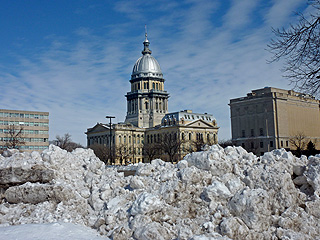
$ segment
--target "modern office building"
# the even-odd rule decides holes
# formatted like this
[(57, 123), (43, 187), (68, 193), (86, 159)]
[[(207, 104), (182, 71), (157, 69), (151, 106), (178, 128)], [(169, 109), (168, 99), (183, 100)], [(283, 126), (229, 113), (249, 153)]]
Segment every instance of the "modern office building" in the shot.
[[(217, 143), (218, 139), (217, 134), (219, 128), (215, 119), (212, 114), (203, 113), (205, 114), (194, 113), (190, 110), (168, 113), (168, 102), (169, 94), (164, 89), (164, 84), (165, 80), (159, 64), (156, 59), (152, 56), (149, 47), (150, 43), (146, 35), (143, 43), (144, 47), (142, 55), (136, 62), (133, 68), (130, 81), (131, 85), (131, 91), (126, 94), (127, 102), (127, 115), (124, 123), (113, 124), (111, 128), (109, 124), (98, 123), (93, 127), (87, 129), (87, 146), (89, 147), (98, 144), (108, 146), (112, 146), (116, 149), (126, 152), (126, 161), (134, 163), (146, 160), (148, 148), (154, 143), (158, 143), (167, 139), (174, 139), (183, 142), (179, 148), (179, 152), (175, 157), (175, 161), (179, 160), (185, 155), (190, 152), (191, 143), (198, 140), (202, 140), (206, 143)], [(165, 160), (167, 156), (164, 154), (160, 157)]]
[(230, 100), (231, 121), (232, 135), (232, 141), (237, 145), (243, 146), (247, 150), (260, 154), (274, 149), (285, 148), (288, 150), (297, 150), (290, 140), (299, 135), (304, 136), (304, 141), (312, 141), (318, 150), (320, 147), (320, 101), (316, 99), (312, 96), (290, 90), (285, 90), (271, 87), (267, 87), (262, 89), (254, 90), (246, 96)]
[(12, 147), (25, 151), (30, 151), (37, 150), (41, 151), (48, 148), (49, 142), (49, 113), (47, 112), (29, 111), (0, 109), (0, 149), (4, 149)]

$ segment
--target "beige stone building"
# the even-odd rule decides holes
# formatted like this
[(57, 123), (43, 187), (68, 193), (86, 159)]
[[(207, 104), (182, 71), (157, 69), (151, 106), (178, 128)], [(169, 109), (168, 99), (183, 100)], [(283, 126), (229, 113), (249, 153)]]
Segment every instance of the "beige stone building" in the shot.
[[(148, 157), (147, 148), (152, 147), (152, 144), (171, 139), (182, 142), (175, 157), (175, 161), (179, 161), (184, 156), (189, 153), (192, 147), (192, 143), (200, 140), (206, 143), (217, 143), (218, 139), (217, 134), (219, 128), (213, 115), (205, 113), (204, 114), (194, 113), (190, 110), (168, 113), (168, 102), (169, 94), (164, 89), (164, 78), (159, 64), (155, 58), (151, 56), (151, 51), (149, 48), (149, 42), (146, 35), (145, 41), (143, 42), (144, 48), (142, 52), (142, 56), (135, 62), (131, 76), (131, 91), (126, 94), (127, 102), (127, 115), (124, 123), (112, 124), (111, 129), (109, 124), (98, 123), (93, 127), (87, 129), (87, 146), (89, 147), (97, 144), (112, 148), (114, 152), (121, 151), (117, 158), (116, 164), (120, 162), (119, 155), (125, 156), (125, 162), (129, 162), (134, 163), (146, 161)], [(167, 157), (165, 153), (161, 152), (157, 155), (166, 160)]]
[(10, 129), (16, 131), (21, 131), (20, 140), (25, 143), (21, 145), (18, 144), (17, 148), (26, 151), (32, 151), (36, 150), (41, 151), (48, 148), (49, 142), (49, 113), (47, 112), (30, 111), (14, 110), (0, 109), (0, 149), (6, 149), (9, 144), (11, 136), (10, 133)]
[(266, 88), (255, 90), (243, 97), (230, 100), (231, 121), (232, 135), (232, 141), (237, 145), (243, 146), (247, 150), (260, 154), (274, 149), (283, 148), (290, 150), (297, 150), (289, 140), (300, 134), (305, 135), (305, 141), (312, 141), (318, 150), (320, 147), (320, 101), (316, 99), (312, 96), (290, 90), (286, 90), (269, 87)]

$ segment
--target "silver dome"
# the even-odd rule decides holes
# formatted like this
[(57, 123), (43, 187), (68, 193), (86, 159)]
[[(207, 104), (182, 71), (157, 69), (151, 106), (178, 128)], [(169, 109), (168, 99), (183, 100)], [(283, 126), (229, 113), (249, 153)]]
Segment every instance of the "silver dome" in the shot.
[(143, 55), (137, 60), (133, 68), (132, 74), (132, 78), (136, 78), (140, 77), (149, 76), (161, 78), (163, 77), (160, 66), (156, 59), (152, 56), (151, 55), (151, 51), (149, 48), (149, 42), (146, 35), (145, 41), (143, 42), (144, 46), (144, 50), (142, 52)]
[(132, 75), (134, 75), (142, 73), (157, 73), (162, 75), (161, 69), (159, 64), (155, 58), (149, 54), (144, 54), (146, 55), (141, 56), (136, 62), (133, 68)]

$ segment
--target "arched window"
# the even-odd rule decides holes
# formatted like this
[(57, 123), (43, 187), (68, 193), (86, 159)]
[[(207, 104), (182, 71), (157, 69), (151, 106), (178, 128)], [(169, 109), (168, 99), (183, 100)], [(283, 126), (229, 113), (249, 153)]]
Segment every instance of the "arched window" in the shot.
[(124, 136), (124, 142), (126, 145), (126, 136)]
[(145, 102), (145, 108), (148, 109), (148, 102)]
[(190, 134), (189, 132), (189, 140), (191, 140), (192, 136), (191, 132)]
[(153, 85), (153, 89), (155, 89), (155, 83), (153, 83), (152, 87)]
[(121, 136), (119, 136), (119, 143), (121, 143)]

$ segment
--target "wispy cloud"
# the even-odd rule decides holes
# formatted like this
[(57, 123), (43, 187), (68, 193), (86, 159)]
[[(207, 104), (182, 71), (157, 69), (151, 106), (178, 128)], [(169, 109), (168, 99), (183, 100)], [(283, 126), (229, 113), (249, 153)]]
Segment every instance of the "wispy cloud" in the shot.
[[(272, 35), (270, 28), (288, 24), (293, 18), (292, 11), (301, 4), (302, 0), (287, 1), (283, 0), (275, 1), (267, 5), (260, 1), (247, 0), (241, 1), (233, 1), (223, 4), (219, 1), (170, 1), (146, 3), (145, 1), (119, 1), (114, 4), (113, 14), (120, 13), (124, 20), (114, 24), (110, 22), (105, 25), (103, 30), (105, 34), (99, 35), (87, 27), (75, 29), (72, 40), (54, 35), (48, 37), (49, 46), (31, 55), (16, 55), (20, 63), (13, 69), (0, 62), (0, 80), (2, 84), (0, 98), (3, 108), (50, 111), (50, 138), (69, 132), (76, 141), (86, 144), (84, 132), (98, 122), (106, 121), (104, 117), (107, 113), (117, 116), (116, 121), (123, 121), (126, 114), (126, 100), (124, 96), (130, 89), (129, 81), (133, 65), (141, 55), (144, 27), (144, 23), (148, 24), (150, 42), (154, 57), (159, 61), (166, 80), (165, 87), (170, 94), (169, 105), (170, 111), (192, 109), (197, 112), (206, 112), (214, 114), (220, 127), (219, 138), (230, 138), (229, 99), (243, 96), (249, 91), (266, 86), (289, 88), (287, 80), (282, 79), (279, 64), (266, 64), (266, 59), (271, 58), (265, 48)], [(259, 14), (254, 13), (259, 10)]]

